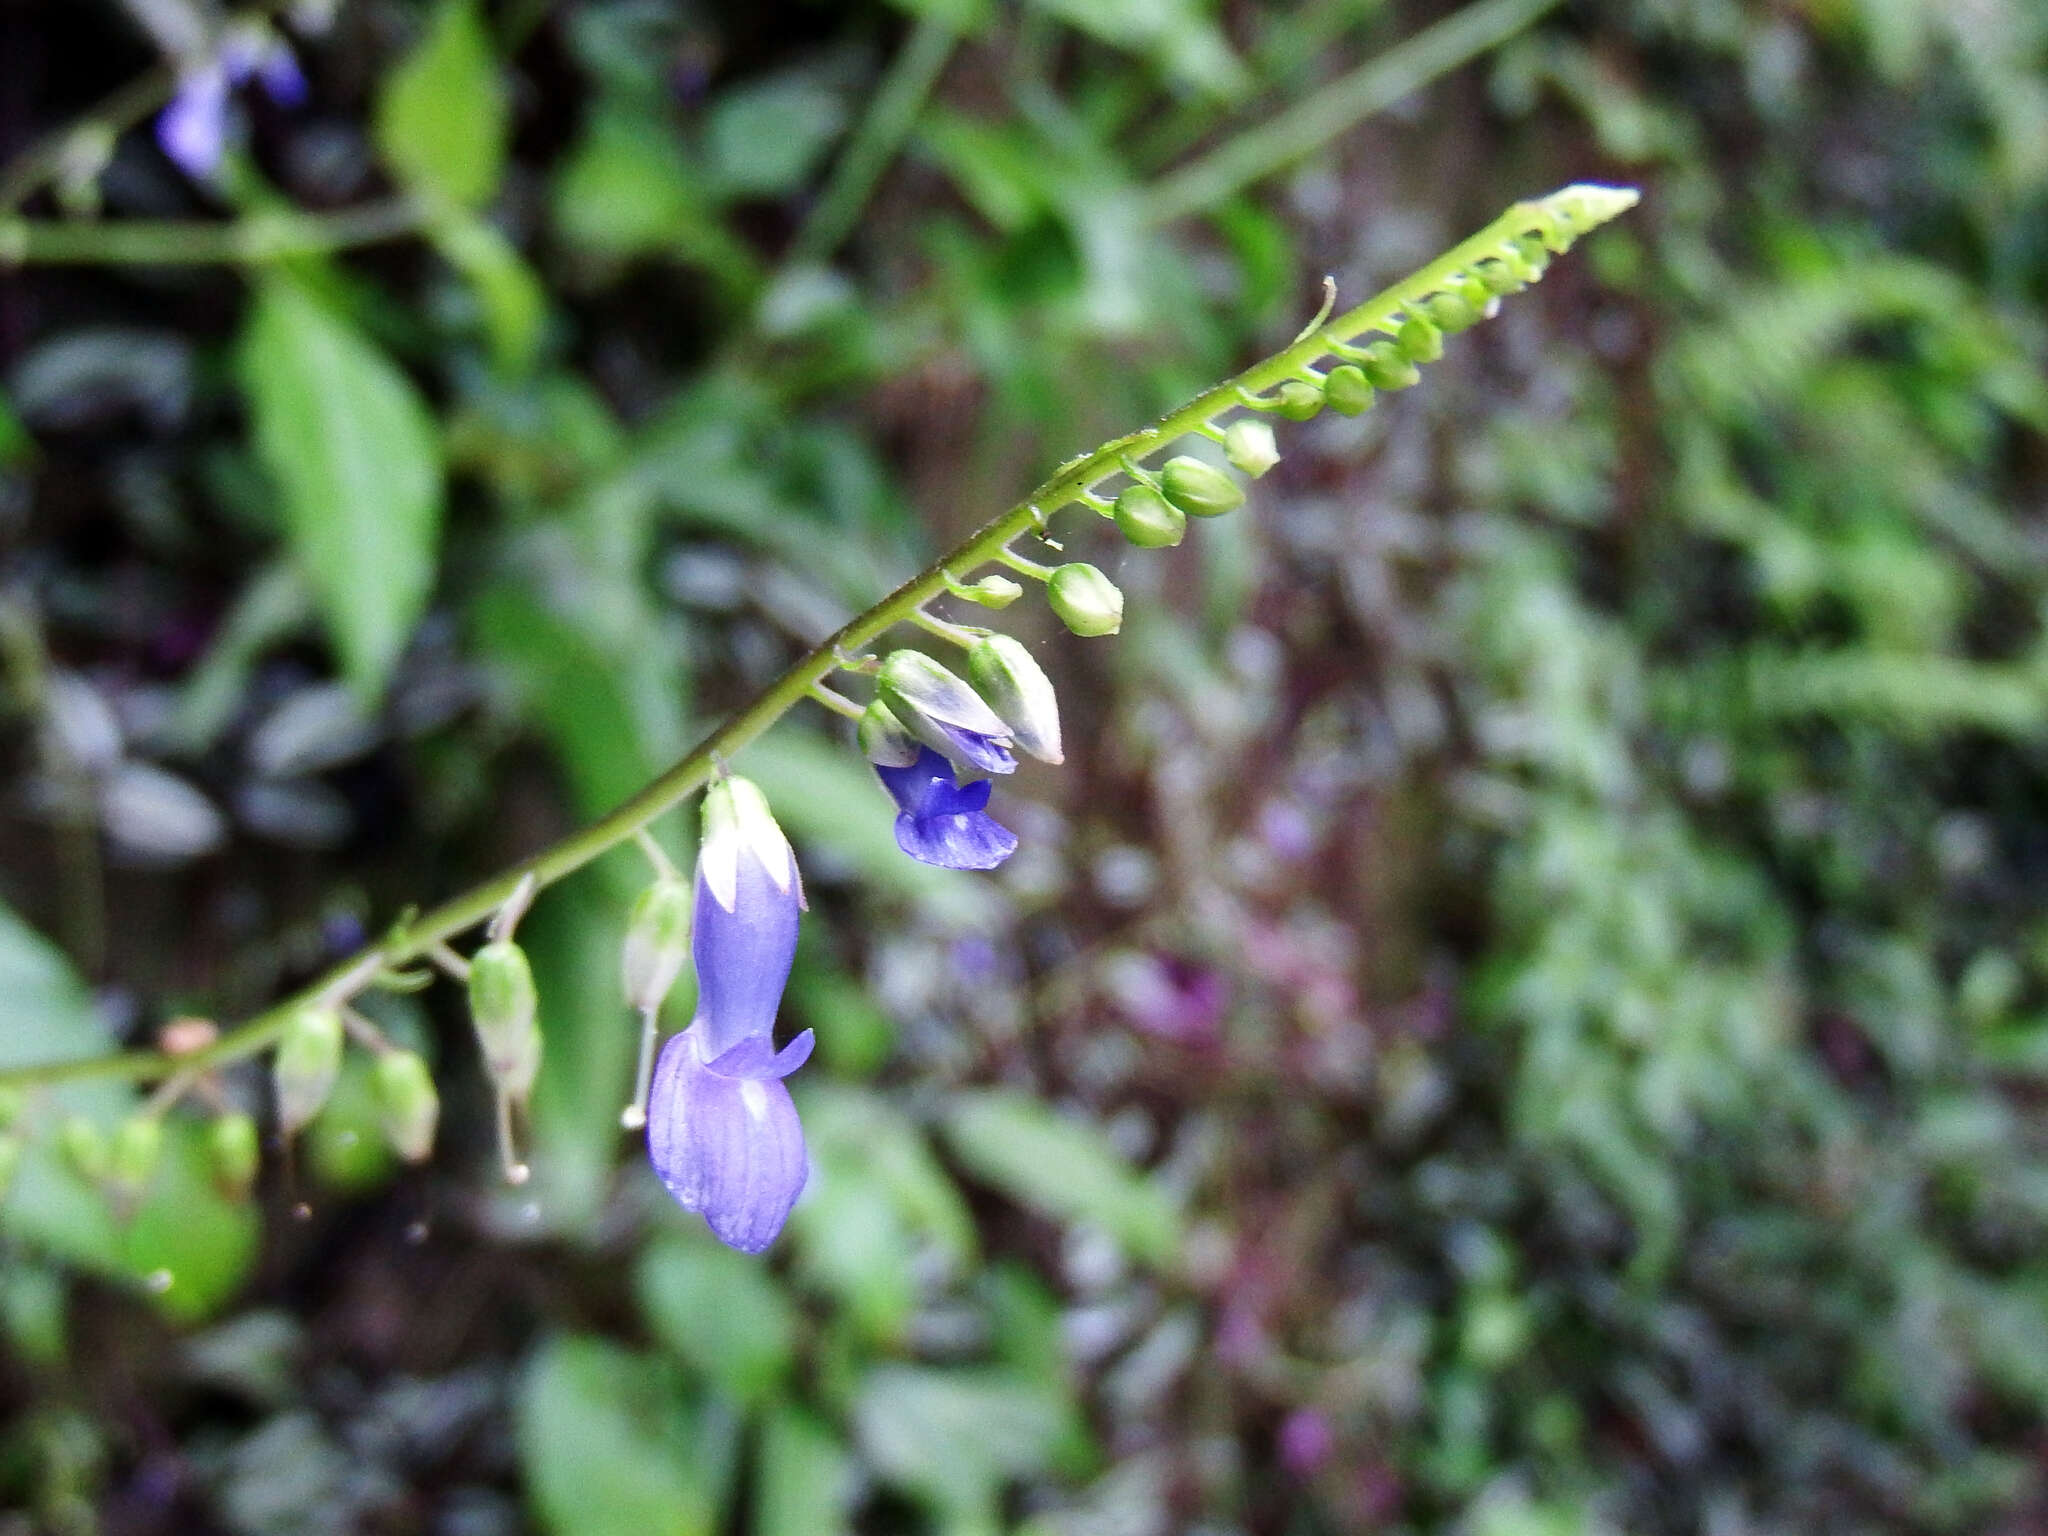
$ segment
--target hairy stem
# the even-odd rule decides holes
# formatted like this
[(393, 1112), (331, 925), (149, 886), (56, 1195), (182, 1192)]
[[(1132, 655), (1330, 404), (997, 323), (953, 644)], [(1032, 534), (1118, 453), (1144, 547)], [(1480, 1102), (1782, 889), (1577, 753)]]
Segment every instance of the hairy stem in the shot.
[(1294, 376), (1337, 345), (1372, 331), (1391, 331), (1398, 315), (1519, 236), (1561, 232), (1567, 242), (1633, 205), (1635, 193), (1607, 187), (1571, 187), (1535, 202), (1518, 204), (1483, 230), (1372, 299), (1302, 334), (1293, 343), (1139, 430), (1066, 463), (1035, 491), (799, 658), (782, 676), (670, 768), (602, 819), (407, 922), (297, 994), (222, 1035), (206, 1049), (177, 1056), (142, 1051), (0, 1070), (0, 1087), (21, 1087), (91, 1078), (155, 1081), (173, 1071), (208, 1069), (261, 1052), (275, 1043), (293, 1009), (307, 1002), (345, 1000), (387, 970), (400, 969), (490, 918), (530, 879), (535, 890), (552, 885), (643, 830), (689, 797), (844, 663), (946, 590), (949, 576), (999, 561), (1016, 565), (1006, 546), (1063, 507), (1079, 503), (1097, 482), (1116, 477), (1202, 428), (1212, 417), (1239, 408), (1239, 390), (1259, 394)]

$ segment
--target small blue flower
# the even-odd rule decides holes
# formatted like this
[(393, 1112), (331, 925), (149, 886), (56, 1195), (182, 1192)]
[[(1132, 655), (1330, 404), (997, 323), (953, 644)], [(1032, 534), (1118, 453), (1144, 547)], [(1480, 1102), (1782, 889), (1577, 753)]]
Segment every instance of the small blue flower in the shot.
[(703, 840), (697, 867), (692, 950), (698, 978), (698, 1011), (690, 1027), (665, 1044), (656, 1067), (646, 1108), (649, 1157), (664, 1185), (684, 1208), (701, 1213), (719, 1239), (744, 1252), (759, 1253), (776, 1238), (807, 1179), (808, 1164), (801, 1126), (783, 1080), (808, 1058), (814, 1037), (807, 1030), (778, 1053), (772, 1031), (795, 951), (803, 893), (793, 854), (758, 789), (746, 780), (728, 779), (706, 793)]
[(924, 746), (913, 764), (899, 768), (876, 763), (876, 773), (899, 807), (894, 829), (899, 848), (916, 860), (943, 868), (985, 870), (999, 866), (1017, 849), (1017, 836), (984, 813), (992, 789), (987, 779), (960, 784), (949, 761), (939, 753)]
[(217, 55), (182, 72), (174, 97), (157, 119), (157, 139), (165, 154), (194, 179), (206, 179), (217, 169), (227, 143), (230, 92), (254, 79), (273, 102), (282, 107), (300, 106), (307, 94), (306, 82), (290, 46), (267, 28), (233, 30), (222, 42)]

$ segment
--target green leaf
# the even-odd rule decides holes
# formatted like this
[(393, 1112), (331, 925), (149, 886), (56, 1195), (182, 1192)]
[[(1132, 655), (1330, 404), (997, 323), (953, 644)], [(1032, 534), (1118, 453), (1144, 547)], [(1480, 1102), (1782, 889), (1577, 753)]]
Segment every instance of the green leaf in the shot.
[(494, 359), (502, 373), (526, 374), (534, 363), (546, 315), (546, 292), (540, 280), (515, 247), (493, 227), (475, 218), (462, 218), (435, 224), (429, 235), (441, 255), (466, 278), (478, 299)]
[(509, 123), (508, 96), (486, 31), (471, 0), (442, 0), (423, 38), (387, 79), (376, 106), (374, 136), (379, 152), (398, 180), (413, 190), (469, 208), (487, 203), (496, 192), (505, 158)]
[(777, 195), (794, 191), (808, 181), (845, 124), (845, 109), (838, 95), (802, 72), (742, 86), (719, 95), (708, 124), (707, 145), (712, 173), (722, 193), (739, 196)]
[(973, 1174), (1042, 1214), (1063, 1222), (1088, 1222), (1102, 1228), (1140, 1259), (1164, 1263), (1178, 1250), (1181, 1226), (1175, 1205), (1155, 1183), (1122, 1159), (1094, 1126), (1061, 1117), (1035, 1097), (1009, 1090), (989, 1090), (957, 1095), (946, 1116), (946, 1133), (953, 1152)]
[(433, 583), (442, 509), (442, 473), (432, 418), (407, 377), (355, 330), (284, 277), (264, 282), (244, 334), (239, 362), (251, 409), (256, 452), (279, 489), (289, 544), (317, 599), (350, 684), (367, 700), (379, 695), (429, 596)]
[[(138, 1102), (134, 1090), (113, 1082), (82, 1082), (34, 1096), (25, 1115), (33, 1130), (13, 1185), (0, 1209), (0, 1232), (71, 1266), (140, 1286), (171, 1316), (188, 1320), (208, 1313), (238, 1287), (255, 1256), (259, 1227), (252, 1207), (224, 1203), (210, 1186), (201, 1123), (181, 1115), (168, 1122), (162, 1163), (141, 1206), (124, 1227), (104, 1197), (75, 1177), (62, 1163), (46, 1132), (69, 1113), (86, 1114), (109, 1126)], [(90, 1008), (86, 991), (61, 953), (4, 906), (0, 906), (0, 1067), (104, 1055), (114, 1047)]]
[(520, 1384), (516, 1411), (518, 1443), (530, 1506), (542, 1529), (563, 1536), (707, 1536), (717, 1522), (728, 1437), (705, 1433), (705, 1414), (694, 1409), (651, 1362), (598, 1338), (562, 1335), (543, 1343), (529, 1362)]
[(554, 187), (555, 218), (566, 241), (609, 256), (626, 257), (673, 249), (691, 226), (710, 220), (709, 197), (700, 172), (687, 160), (673, 136), (648, 123), (643, 115), (600, 105), (560, 173)]
[(651, 1331), (659, 1341), (728, 1395), (748, 1403), (768, 1395), (789, 1371), (794, 1349), (796, 1313), (779, 1285), (761, 1264), (706, 1237), (675, 1235), (656, 1240), (643, 1254), (636, 1272), (636, 1294)]
[(754, 1536), (843, 1536), (851, 1527), (849, 1515), (855, 1492), (852, 1463), (848, 1452), (826, 1426), (799, 1408), (779, 1406), (763, 1424), (755, 1486)]
[(945, 1369), (884, 1365), (867, 1374), (855, 1407), (856, 1430), (861, 1448), (883, 1478), (954, 1518), (980, 1518), (992, 1511), (1005, 1482), (1043, 1470), (1051, 1463), (1068, 1423), (1060, 1396), (997, 1369)]

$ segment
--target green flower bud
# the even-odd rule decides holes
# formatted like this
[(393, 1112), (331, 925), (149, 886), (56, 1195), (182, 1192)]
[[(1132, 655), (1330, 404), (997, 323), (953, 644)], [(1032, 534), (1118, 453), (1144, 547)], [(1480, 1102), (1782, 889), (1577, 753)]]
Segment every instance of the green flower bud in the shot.
[(468, 989), (473, 1023), (489, 1076), (500, 1093), (520, 1102), (528, 1096), (540, 1065), (542, 1042), (537, 1023), (537, 995), (527, 957), (513, 941), (500, 939), (485, 944), (471, 956)]
[(22, 1144), (19, 1137), (10, 1133), (0, 1135), (0, 1202), (4, 1202), (17, 1172), (22, 1154)]
[(868, 704), (858, 724), (858, 744), (863, 755), (872, 763), (886, 767), (906, 767), (916, 763), (921, 746), (881, 699), (877, 698)]
[[(1465, 304), (1476, 320), (1485, 317), (1495, 296), (1481, 273), (1476, 269), (1460, 275), (1455, 281), (1453, 287), (1455, 293)], [(1440, 318), (1437, 323), (1444, 325), (1446, 330), (1452, 328)]]
[(87, 1183), (98, 1184), (107, 1176), (110, 1154), (106, 1134), (96, 1121), (81, 1115), (73, 1115), (64, 1121), (58, 1131), (58, 1146), (61, 1157), (75, 1175)]
[(1289, 420), (1300, 422), (1307, 421), (1319, 414), (1324, 404), (1322, 391), (1302, 380), (1288, 380), (1277, 390), (1274, 408), (1278, 414)]
[(1367, 345), (1359, 364), (1366, 378), (1376, 389), (1391, 391), (1410, 387), (1420, 380), (1419, 370), (1393, 341), (1381, 340)]
[(1468, 329), (1478, 321), (1484, 303), (1474, 304), (1461, 290), (1435, 293), (1423, 300), (1420, 308), (1424, 316), (1446, 334), (1455, 334)]
[(1525, 285), (1538, 281), (1547, 269), (1549, 254), (1540, 240), (1530, 237), (1523, 237), (1502, 245), (1500, 252), (1500, 260), (1519, 283)]
[(1236, 469), (1254, 478), (1261, 477), (1277, 463), (1280, 457), (1271, 426), (1262, 420), (1241, 417), (1233, 421), (1224, 431), (1224, 446), (1226, 457)]
[(1525, 279), (1519, 278), (1504, 260), (1488, 259), (1477, 263), (1474, 269), (1474, 275), (1490, 297), (1497, 298), (1518, 293), (1528, 285)]
[(1360, 366), (1347, 363), (1332, 369), (1325, 380), (1325, 395), (1331, 407), (1344, 415), (1356, 416), (1369, 409), (1374, 402), (1375, 389)]
[(322, 1006), (310, 1006), (297, 1009), (285, 1025), (273, 1062), (273, 1083), (280, 1129), (288, 1139), (309, 1123), (325, 1104), (339, 1072), (343, 1046), (343, 1027), (338, 1009)]
[(991, 609), (1005, 609), (1022, 595), (1023, 589), (1019, 583), (998, 573), (988, 573), (972, 584), (948, 583), (948, 590), (955, 596)]
[(1401, 325), (1397, 333), (1396, 341), (1402, 353), (1412, 362), (1425, 363), (1441, 358), (1443, 351), (1442, 334), (1432, 322), (1419, 313), (1412, 313)]
[(426, 1062), (416, 1052), (395, 1049), (380, 1056), (373, 1066), (373, 1082), (381, 1127), (386, 1140), (404, 1161), (418, 1163), (431, 1155), (440, 1113), (439, 1098)]
[(1114, 515), (1117, 526), (1129, 542), (1143, 549), (1177, 546), (1185, 535), (1186, 515), (1166, 500), (1158, 490), (1144, 483), (1136, 483), (1124, 489), (1115, 500)]
[(1229, 474), (1213, 465), (1189, 455), (1181, 455), (1169, 460), (1161, 470), (1161, 488), (1167, 500), (1189, 515), (1207, 517), (1223, 515), (1242, 505), (1245, 498), (1243, 488)]
[(1123, 595), (1100, 570), (1086, 563), (1070, 563), (1057, 568), (1048, 581), (1048, 601), (1054, 612), (1071, 632), (1082, 636), (1098, 636), (1116, 633), (1121, 627)]
[(260, 1139), (257, 1125), (253, 1117), (241, 1111), (232, 1111), (217, 1118), (208, 1126), (206, 1144), (212, 1182), (225, 1199), (238, 1202), (247, 1198), (254, 1184), (260, 1165)]
[(990, 635), (978, 641), (968, 652), (967, 672), (972, 686), (1009, 727), (1016, 745), (1040, 760), (1058, 765), (1063, 759), (1059, 714), (1053, 685), (1022, 643), (1006, 635)]
[(645, 889), (634, 904), (622, 950), (622, 975), (626, 1004), (639, 1013), (658, 1009), (674, 985), (689, 954), (693, 896), (689, 883), (674, 875), (662, 875)]
[(161, 1158), (163, 1143), (163, 1126), (155, 1115), (139, 1113), (126, 1118), (116, 1129), (109, 1159), (109, 1179), (116, 1193), (124, 1200), (138, 1201), (149, 1186)]

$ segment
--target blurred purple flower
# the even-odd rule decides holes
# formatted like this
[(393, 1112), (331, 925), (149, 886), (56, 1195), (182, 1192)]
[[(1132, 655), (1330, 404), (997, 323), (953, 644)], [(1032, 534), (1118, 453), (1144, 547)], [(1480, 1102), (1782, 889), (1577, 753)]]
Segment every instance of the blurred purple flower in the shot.
[(1222, 973), (1177, 957), (1132, 953), (1112, 958), (1105, 966), (1104, 985), (1133, 1024), (1148, 1033), (1192, 1048), (1215, 1045), (1229, 1001), (1229, 986)]
[(157, 120), (157, 139), (165, 154), (194, 179), (208, 178), (217, 168), (227, 145), (229, 93), (254, 79), (277, 106), (294, 107), (305, 101), (307, 84), (289, 45), (269, 30), (238, 29), (228, 35), (216, 56), (182, 72), (175, 94)]
[(755, 786), (734, 778), (714, 787), (706, 796), (704, 839), (698, 863), (692, 949), (699, 982), (698, 1012), (690, 1027), (666, 1043), (649, 1091), (647, 1129), (650, 1160), (666, 1188), (684, 1208), (702, 1214), (718, 1239), (743, 1252), (760, 1253), (775, 1240), (807, 1179), (808, 1161), (800, 1122), (783, 1080), (809, 1057), (814, 1037), (807, 1029), (778, 1053), (773, 1044), (773, 1026), (793, 959), (803, 894), (792, 851)]
[(1279, 1459), (1288, 1472), (1300, 1479), (1311, 1478), (1327, 1464), (1335, 1448), (1335, 1436), (1326, 1416), (1315, 1408), (1302, 1408), (1290, 1413), (1281, 1423), (1278, 1433)]
[(922, 862), (949, 869), (989, 870), (1001, 864), (1017, 849), (1017, 836), (984, 813), (992, 789), (987, 779), (960, 784), (948, 759), (928, 746), (921, 748), (915, 762), (903, 768), (877, 764), (876, 773), (899, 807), (894, 831), (901, 851)]

